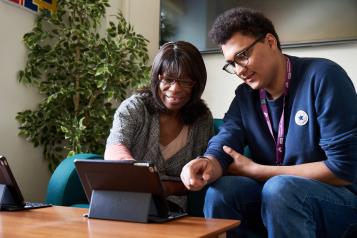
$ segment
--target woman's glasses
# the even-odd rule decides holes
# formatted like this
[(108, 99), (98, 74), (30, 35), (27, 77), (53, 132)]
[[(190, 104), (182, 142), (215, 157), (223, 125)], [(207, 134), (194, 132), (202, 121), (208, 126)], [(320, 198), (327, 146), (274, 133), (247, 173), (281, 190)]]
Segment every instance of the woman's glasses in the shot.
[(159, 75), (159, 79), (161, 84), (164, 86), (170, 86), (176, 84), (174, 83), (178, 83), (181, 87), (186, 88), (192, 88), (195, 84), (196, 82), (190, 79), (181, 79), (173, 77), (167, 76), (165, 76)]

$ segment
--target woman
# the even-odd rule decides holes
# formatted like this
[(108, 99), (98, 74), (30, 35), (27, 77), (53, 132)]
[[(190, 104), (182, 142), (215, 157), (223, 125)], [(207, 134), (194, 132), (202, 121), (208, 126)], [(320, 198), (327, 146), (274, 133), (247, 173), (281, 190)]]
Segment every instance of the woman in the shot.
[[(108, 139), (104, 159), (113, 160), (134, 159), (154, 162), (163, 178), (171, 177), (178, 178), (182, 168), (187, 162), (203, 153), (210, 138), (213, 134), (213, 125), (211, 113), (201, 98), (206, 84), (206, 69), (200, 52), (191, 44), (187, 42), (180, 41), (163, 44), (154, 60), (151, 75), (151, 88), (141, 91), (122, 102), (115, 114), (112, 128)], [(182, 183), (165, 181), (164, 184), (167, 195), (184, 195), (186, 190)], [(185, 210), (186, 196), (169, 196), (168, 200), (178, 205)]]

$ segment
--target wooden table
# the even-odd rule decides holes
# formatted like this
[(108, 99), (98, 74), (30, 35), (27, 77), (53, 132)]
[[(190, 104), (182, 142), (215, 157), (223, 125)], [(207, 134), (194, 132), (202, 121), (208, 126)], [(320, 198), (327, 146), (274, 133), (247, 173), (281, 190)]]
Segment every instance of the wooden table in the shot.
[(206, 237), (225, 237), (226, 231), (239, 225), (240, 221), (236, 220), (214, 219), (207, 219), (195, 217), (186, 217), (160, 224), (146, 224), (127, 222), (92, 219), (85, 218), (82, 214), (87, 213), (87, 209), (55, 206), (53, 207), (43, 208), (24, 211), (10, 212), (0, 211), (0, 238), (15, 238), (19, 237), (23, 238), (44, 237), (42, 238), (55, 237), (74, 238), (88, 237), (92, 238), (113, 237), (136, 237), (159, 238)]

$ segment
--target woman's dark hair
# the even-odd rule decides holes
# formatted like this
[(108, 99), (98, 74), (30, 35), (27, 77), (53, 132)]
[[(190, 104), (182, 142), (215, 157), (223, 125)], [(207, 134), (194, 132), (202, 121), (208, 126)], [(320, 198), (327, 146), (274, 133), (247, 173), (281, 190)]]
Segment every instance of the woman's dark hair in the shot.
[(196, 47), (187, 42), (181, 41), (171, 42), (163, 44), (154, 59), (151, 71), (151, 89), (142, 91), (147, 93), (148, 96), (144, 100), (147, 107), (151, 113), (160, 112), (164, 112), (168, 110), (159, 97), (159, 75), (166, 74), (178, 76), (178, 78), (183, 76), (187, 77), (196, 82), (192, 90), (191, 98), (185, 106), (180, 110), (180, 114), (185, 124), (191, 124), (199, 117), (208, 112), (209, 109), (201, 98), (203, 92), (206, 84), (207, 76), (205, 65), (202, 56)]
[(217, 17), (209, 33), (209, 37), (217, 44), (221, 45), (226, 43), (234, 34), (238, 32), (244, 35), (251, 36), (257, 38), (265, 35), (270, 32), (276, 38), (278, 47), (281, 50), (280, 40), (271, 21), (260, 12), (247, 8), (234, 8), (229, 10), (228, 10)]

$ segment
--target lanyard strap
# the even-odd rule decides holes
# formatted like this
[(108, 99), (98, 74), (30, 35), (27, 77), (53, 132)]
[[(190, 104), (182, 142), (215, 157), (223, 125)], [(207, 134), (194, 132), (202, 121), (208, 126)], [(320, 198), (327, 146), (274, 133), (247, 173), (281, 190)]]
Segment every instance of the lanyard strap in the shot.
[(277, 138), (275, 138), (272, 127), (272, 124), (270, 120), (267, 106), (266, 97), (266, 91), (262, 89), (260, 91), (260, 95), (261, 109), (270, 132), (274, 140), (276, 148), (276, 163), (280, 165), (281, 165), (283, 161), (284, 145), (284, 139), (285, 135), (284, 130), (284, 113), (286, 101), (286, 96), (288, 92), (289, 85), (291, 77), (291, 65), (290, 61), (288, 57), (286, 57), (287, 67), (287, 71), (283, 96), (283, 108), (279, 123), (278, 129), (278, 133)]

